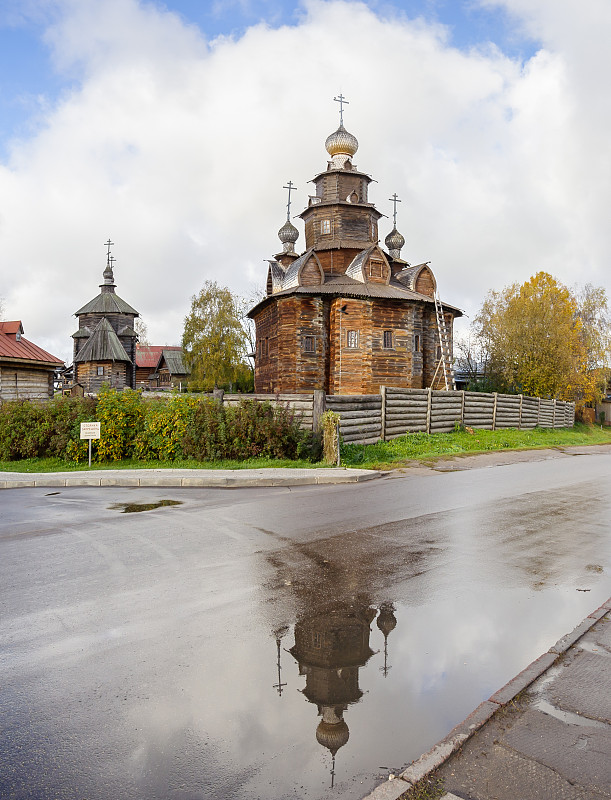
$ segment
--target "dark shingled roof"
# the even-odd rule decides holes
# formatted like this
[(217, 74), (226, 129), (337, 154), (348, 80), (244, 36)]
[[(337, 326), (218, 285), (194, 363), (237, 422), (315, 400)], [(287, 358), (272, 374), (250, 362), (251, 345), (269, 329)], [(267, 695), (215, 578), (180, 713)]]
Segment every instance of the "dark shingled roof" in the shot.
[(100, 313), (104, 314), (111, 313), (119, 313), (132, 314), (139, 317), (139, 313), (126, 302), (113, 292), (103, 292), (74, 313), (76, 316), (89, 313)]
[[(189, 371), (186, 367), (183, 360), (183, 354), (182, 349), (178, 350), (172, 349), (164, 349), (162, 353), (162, 357), (171, 375), (184, 375), (189, 374)], [(161, 357), (158, 367), (161, 365)]]
[[(363, 283), (345, 275), (326, 277), (325, 284), (313, 286), (300, 286), (277, 292), (265, 298), (248, 312), (248, 316), (252, 317), (255, 312), (273, 299), (293, 295), (326, 295), (365, 298), (379, 298), (403, 301), (410, 300), (434, 304), (433, 297), (415, 292), (406, 288), (393, 278), (388, 285), (377, 283)], [(442, 301), (442, 306), (453, 311), (458, 316), (462, 316), (462, 310)]]
[(89, 339), (74, 359), (75, 362), (109, 361), (119, 361), (132, 363), (130, 359), (109, 322), (104, 318), (102, 318)]

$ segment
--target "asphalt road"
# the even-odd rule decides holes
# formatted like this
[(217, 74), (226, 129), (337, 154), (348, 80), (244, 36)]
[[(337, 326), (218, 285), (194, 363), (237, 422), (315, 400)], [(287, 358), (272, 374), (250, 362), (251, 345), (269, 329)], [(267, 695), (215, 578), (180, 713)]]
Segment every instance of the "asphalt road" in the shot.
[[(609, 596), (611, 561), (609, 478), (611, 455), (591, 455), (446, 474), (398, 477), (356, 485), (265, 489), (19, 489), (0, 492), (0, 798), (62, 800), (245, 798), (361, 797), (380, 779), (420, 755), (493, 692)], [(123, 513), (124, 504), (156, 502), (163, 499), (180, 503), (136, 513)]]

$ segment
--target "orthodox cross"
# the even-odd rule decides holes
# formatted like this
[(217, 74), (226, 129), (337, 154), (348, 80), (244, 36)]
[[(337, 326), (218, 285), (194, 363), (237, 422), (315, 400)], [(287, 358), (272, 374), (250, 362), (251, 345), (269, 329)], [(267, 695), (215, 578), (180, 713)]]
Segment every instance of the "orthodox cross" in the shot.
[(286, 184), (288, 185), (281, 187), (288, 190), (287, 214), (287, 221), (290, 220), (290, 213), (291, 195), (291, 191), (298, 189), (294, 185), (290, 179)]
[(392, 197), (388, 199), (393, 203), (393, 223), (395, 229), (396, 227), (397, 203), (402, 202), (398, 197), (396, 193), (394, 193)]
[(273, 688), (275, 688), (281, 697), (283, 689), (288, 683), (281, 681), (281, 673), (280, 650), (280, 645), (281, 641), (279, 638), (276, 640), (277, 646), (277, 661), (278, 679), (278, 683), (273, 685)]
[(343, 104), (349, 104), (349, 101), (346, 100), (344, 96), (340, 93), (336, 98), (335, 96), (333, 100), (340, 103), (340, 126), (343, 126)]
[(113, 265), (116, 260), (114, 256), (110, 255), (108, 257), (108, 262), (112, 270), (113, 266)]
[(110, 247), (114, 245), (109, 238), (104, 244), (107, 248), (107, 260), (110, 264)]

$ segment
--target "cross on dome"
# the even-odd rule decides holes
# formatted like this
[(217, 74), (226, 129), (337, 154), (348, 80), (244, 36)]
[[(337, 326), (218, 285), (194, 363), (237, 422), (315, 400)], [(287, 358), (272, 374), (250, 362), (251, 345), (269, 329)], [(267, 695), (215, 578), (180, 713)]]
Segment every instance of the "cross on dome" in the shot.
[(398, 197), (396, 193), (393, 193), (393, 196), (389, 199), (393, 204), (393, 225), (396, 230), (396, 228), (397, 203), (402, 202)]
[(343, 127), (343, 104), (349, 104), (349, 101), (346, 100), (344, 96), (340, 93), (337, 97), (334, 97), (334, 101), (339, 102), (340, 106), (340, 126)]

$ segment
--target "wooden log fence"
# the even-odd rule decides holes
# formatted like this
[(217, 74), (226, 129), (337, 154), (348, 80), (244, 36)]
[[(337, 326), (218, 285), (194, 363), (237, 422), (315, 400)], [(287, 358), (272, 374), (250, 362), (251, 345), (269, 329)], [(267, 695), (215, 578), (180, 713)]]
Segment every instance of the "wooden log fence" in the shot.
[(500, 430), (509, 428), (528, 429), (536, 427), (573, 427), (575, 420), (575, 404), (558, 400), (495, 393), (383, 387), (378, 395), (326, 395), (321, 391), (307, 394), (225, 395), (219, 399), (229, 405), (234, 405), (247, 398), (288, 406), (300, 416), (302, 426), (309, 430), (318, 429), (321, 415), (326, 410), (332, 410), (340, 415), (340, 431), (344, 442), (364, 444), (375, 443), (381, 439), (388, 440), (410, 433), (423, 432), (431, 433), (450, 432), (460, 425), (477, 429)]

